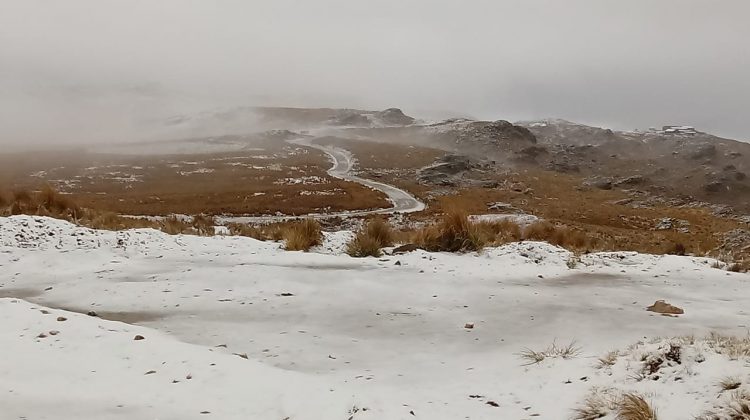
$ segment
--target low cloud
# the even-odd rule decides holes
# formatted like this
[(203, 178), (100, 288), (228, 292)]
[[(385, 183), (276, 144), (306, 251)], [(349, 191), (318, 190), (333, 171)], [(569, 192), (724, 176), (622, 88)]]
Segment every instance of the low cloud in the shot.
[(471, 115), (488, 119), (519, 119), (557, 117), (627, 129), (672, 124), (693, 124), (709, 132), (750, 140), (750, 128), (745, 117), (750, 105), (750, 27), (746, 24), (750, 3), (743, 0), (584, 1), (532, 0), (474, 0), (469, 2), (424, 0), (364, 2), (337, 0), (296, 1), (160, 0), (42, 2), (38, 0), (10, 0), (0, 3), (0, 144), (65, 144), (137, 140), (170, 135), (161, 125), (167, 117), (213, 109), (252, 105), (359, 107), (381, 109), (395, 105), (419, 116)]

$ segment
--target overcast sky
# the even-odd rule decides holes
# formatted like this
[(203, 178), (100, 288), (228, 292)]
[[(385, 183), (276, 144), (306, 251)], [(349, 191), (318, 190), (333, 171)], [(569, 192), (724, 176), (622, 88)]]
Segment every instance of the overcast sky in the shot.
[(703, 130), (735, 138), (750, 140), (750, 1), (746, 0), (262, 0), (0, 0), (0, 143), (22, 143), (126, 140), (140, 136), (139, 125), (175, 114), (235, 105), (325, 106), (372, 108), (399, 107), (416, 116), (470, 115), (478, 118), (511, 120), (556, 117), (621, 129), (644, 128), (666, 124), (692, 124)]

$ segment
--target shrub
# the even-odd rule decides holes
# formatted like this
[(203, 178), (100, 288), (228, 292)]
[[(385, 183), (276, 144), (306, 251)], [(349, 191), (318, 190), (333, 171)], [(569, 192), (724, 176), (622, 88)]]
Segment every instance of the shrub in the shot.
[(309, 249), (322, 243), (322, 233), (320, 223), (310, 217), (302, 221), (294, 223), (283, 229), (282, 234), (285, 244), (285, 249), (293, 251), (309, 251)]

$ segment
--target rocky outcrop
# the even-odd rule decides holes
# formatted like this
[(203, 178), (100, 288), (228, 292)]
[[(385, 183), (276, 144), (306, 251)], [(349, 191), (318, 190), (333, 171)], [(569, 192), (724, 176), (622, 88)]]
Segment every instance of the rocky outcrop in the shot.
[(388, 125), (409, 125), (414, 123), (415, 119), (409, 116), (405, 115), (401, 109), (395, 108), (390, 108), (378, 112), (374, 114), (375, 118), (382, 123)]
[(417, 176), (420, 183), (431, 185), (435, 185), (452, 186), (456, 185), (456, 178), (463, 173), (480, 166), (472, 161), (469, 157), (458, 155), (447, 155), (442, 157), (430, 165), (419, 170)]

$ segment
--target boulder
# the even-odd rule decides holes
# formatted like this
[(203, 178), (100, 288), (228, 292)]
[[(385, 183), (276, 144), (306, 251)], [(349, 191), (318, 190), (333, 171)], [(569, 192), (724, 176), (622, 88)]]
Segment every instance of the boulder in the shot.
[(645, 310), (661, 314), (673, 315), (677, 315), (684, 314), (684, 310), (678, 307), (672, 305), (668, 303), (663, 300), (658, 300), (652, 305)]

